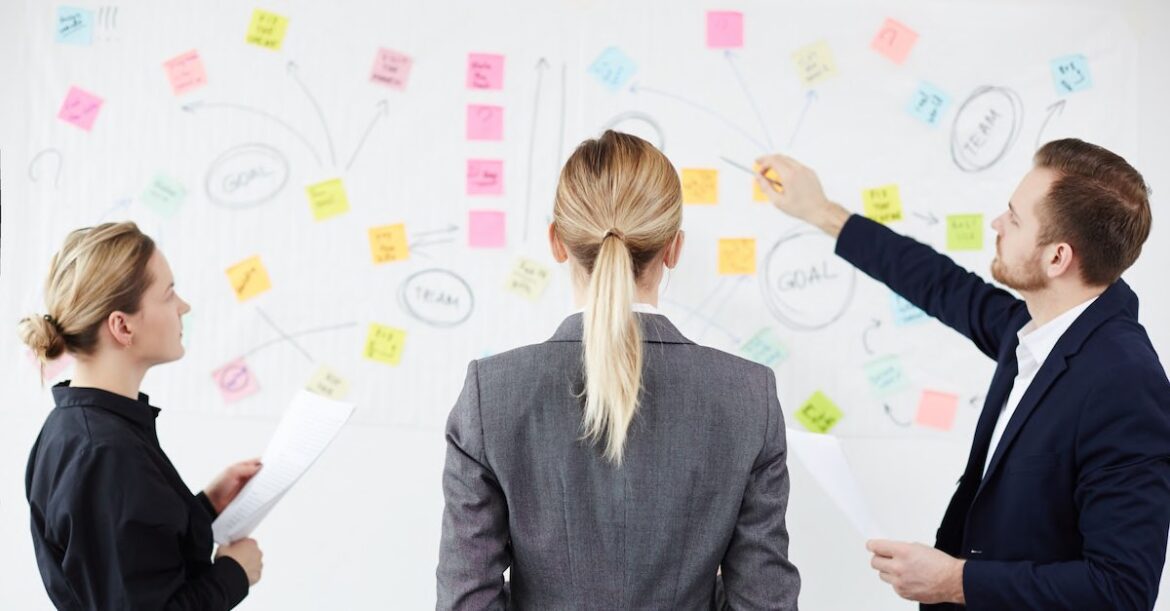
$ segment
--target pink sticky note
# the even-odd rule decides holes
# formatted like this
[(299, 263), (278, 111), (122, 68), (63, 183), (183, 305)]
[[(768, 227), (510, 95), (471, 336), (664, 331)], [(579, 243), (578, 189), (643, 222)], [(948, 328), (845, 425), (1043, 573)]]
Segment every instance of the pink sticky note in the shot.
[(466, 136), (468, 140), (503, 140), (503, 107), (499, 106), (471, 104), (467, 106), (467, 117)]
[(950, 431), (953, 426), (958, 404), (958, 395), (928, 390), (922, 393), (916, 416), (916, 422), (920, 425), (946, 431)]
[(205, 68), (197, 51), (192, 50), (166, 61), (163, 65), (173, 90), (174, 95), (181, 95), (206, 84), (207, 82)]
[(381, 83), (395, 90), (404, 91), (409, 77), (413, 61), (409, 56), (386, 48), (380, 48), (376, 55), (371, 73), (371, 81)]
[(75, 125), (85, 130), (90, 131), (103, 103), (102, 99), (93, 94), (74, 86), (70, 88), (66, 98), (58, 114), (58, 118)]
[(500, 195), (504, 194), (503, 183), (503, 160), (494, 160), (468, 159), (467, 164), (467, 195)]
[(469, 246), (476, 248), (500, 248), (505, 246), (505, 222), (506, 218), (504, 212), (500, 211), (474, 210), (469, 212)]
[(743, 13), (732, 11), (707, 11), (707, 47), (712, 48), (741, 48), (743, 44)]
[[(43, 376), (43, 380), (47, 381), (51, 381), (55, 379), (70, 365), (74, 363), (74, 359), (69, 353), (65, 353), (59, 357), (44, 364)], [(38, 370), (41, 364), (34, 353), (30, 350), (26, 350), (26, 357), (31, 365)]]
[(468, 55), (468, 61), (466, 85), (468, 89), (503, 89), (504, 56), (496, 54), (483, 54), (473, 53)]
[(902, 64), (914, 45), (918, 37), (917, 33), (898, 21), (887, 18), (871, 43), (871, 48), (898, 64)]
[(259, 391), (258, 382), (242, 357), (227, 364), (213, 372), (212, 376), (225, 402), (232, 403)]

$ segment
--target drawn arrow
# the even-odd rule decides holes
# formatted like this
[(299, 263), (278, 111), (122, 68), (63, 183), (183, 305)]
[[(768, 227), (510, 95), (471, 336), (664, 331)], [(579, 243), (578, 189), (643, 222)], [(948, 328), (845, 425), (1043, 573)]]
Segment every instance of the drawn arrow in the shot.
[(805, 102), (788, 142), (788, 148), (792, 149), (796, 138), (802, 126), (809, 108), (818, 98), (818, 93), (814, 90), (809, 90), (805, 96)]
[(1036, 139), (1036, 148), (1040, 147), (1046, 127), (1053, 118), (1062, 114), (1067, 101), (1062, 99), (1048, 106), (1046, 110), (1046, 117), (1042, 123)]
[(716, 111), (706, 106), (675, 94), (635, 83), (630, 86), (629, 91), (634, 94), (647, 93), (671, 99), (701, 111), (715, 118), (751, 142), (763, 152), (771, 152), (767, 145), (756, 138), (749, 132), (729, 120)]
[(883, 404), (884, 411), (891, 421), (897, 425), (903, 427), (908, 427), (912, 424), (909, 422), (904, 422), (897, 419), (893, 414), (892, 410), (888, 404)]
[(768, 128), (761, 112), (749, 90), (746, 82), (739, 70), (735, 61), (735, 55), (729, 50), (724, 50), (724, 56), (725, 58), (758, 120), (760, 128), (766, 139), (770, 151), (774, 151), (775, 147)]
[(318, 102), (298, 75), (299, 67), (295, 62), (290, 60), (287, 65), (287, 72), (299, 86), (314, 107), (327, 139), (332, 165), (336, 166), (336, 158), (333, 139), (322, 109)]
[(317, 161), (318, 165), (322, 165), (322, 160), (310, 141), (302, 134), (285, 121), (265, 111), (254, 107), (232, 103), (210, 102), (199, 101), (182, 105), (182, 111), (194, 114), (204, 109), (227, 109), (260, 115), (278, 124), (291, 133), (301, 141)]
[(914, 212), (912, 214), (916, 217), (921, 219), (929, 225), (934, 225), (939, 223), (939, 219), (931, 212), (924, 213)]
[(389, 114), (388, 100), (384, 99), (377, 102), (375, 113), (365, 129), (361, 138), (346, 165), (346, 170), (348, 171), (356, 159), (377, 122)]
[(868, 341), (868, 334), (880, 327), (881, 323), (880, 319), (873, 319), (872, 324), (863, 331), (862, 340), (863, 346), (868, 354), (872, 355), (874, 352), (870, 347)]
[(423, 237), (437, 234), (452, 233), (458, 230), (459, 226), (452, 223), (440, 228), (412, 233), (412, 236), (417, 239)]
[(544, 72), (549, 68), (549, 62), (542, 56), (535, 66), (536, 74), (536, 81), (532, 107), (529, 135), (526, 180), (525, 203), (523, 223), (523, 241), (527, 242), (531, 205), (534, 154), (539, 103)]

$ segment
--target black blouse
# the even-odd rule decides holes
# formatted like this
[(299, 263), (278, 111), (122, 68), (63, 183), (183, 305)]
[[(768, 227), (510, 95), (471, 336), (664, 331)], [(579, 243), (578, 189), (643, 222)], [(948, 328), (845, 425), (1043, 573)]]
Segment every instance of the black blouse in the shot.
[(26, 476), (26, 493), (30, 506), (32, 535), (39, 568), (49, 596), (58, 609), (232, 609), (247, 595), (249, 586), (246, 573), (238, 563), (227, 557), (211, 560), (213, 545), (211, 523), (216, 513), (204, 494), (192, 495), (159, 445), (155, 425), (158, 409), (151, 406), (145, 393), (135, 400), (95, 388), (73, 388), (65, 381), (51, 389), (57, 407), (49, 414), (31, 453)]

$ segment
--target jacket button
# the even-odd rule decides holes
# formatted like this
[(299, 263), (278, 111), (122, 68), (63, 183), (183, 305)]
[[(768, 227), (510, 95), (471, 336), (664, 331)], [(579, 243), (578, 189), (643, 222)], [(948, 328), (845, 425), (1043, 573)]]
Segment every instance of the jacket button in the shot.
[(983, 553), (982, 550), (971, 549), (969, 553), (971, 554), (969, 555), (979, 555)]

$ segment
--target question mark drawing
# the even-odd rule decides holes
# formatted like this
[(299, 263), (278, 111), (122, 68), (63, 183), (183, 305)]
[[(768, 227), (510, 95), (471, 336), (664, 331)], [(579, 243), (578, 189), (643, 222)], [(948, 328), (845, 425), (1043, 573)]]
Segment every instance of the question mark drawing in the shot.
[(34, 182), (39, 182), (38, 162), (44, 157), (48, 155), (52, 155), (56, 157), (55, 172), (53, 182), (54, 188), (58, 188), (63, 166), (63, 155), (57, 148), (47, 148), (37, 153), (30, 162), (28, 170), (29, 178)]

